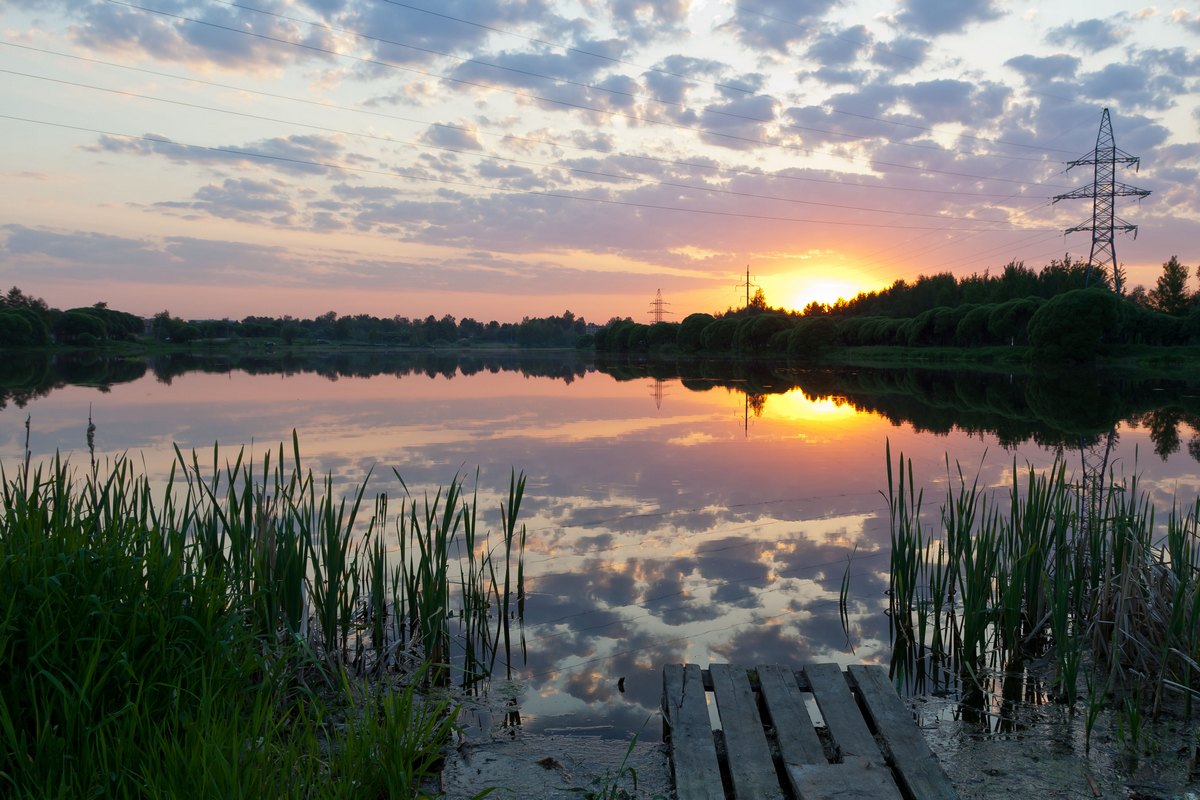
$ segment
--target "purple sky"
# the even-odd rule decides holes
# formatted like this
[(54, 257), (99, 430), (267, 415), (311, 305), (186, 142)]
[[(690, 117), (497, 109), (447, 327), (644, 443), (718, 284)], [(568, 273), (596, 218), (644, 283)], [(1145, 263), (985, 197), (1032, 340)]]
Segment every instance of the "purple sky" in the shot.
[(1139, 173), (1122, 168), (1117, 180), (1154, 192), (1144, 202), (1121, 201), (1117, 214), (1141, 230), (1116, 242), (1131, 284), (1150, 284), (1172, 254), (1195, 268), (1200, 253), (1200, 12), (1107, 1), (1022, 4), (984, 0), (594, 1), (372, 0), (10, 0), (0, 8), (0, 137), (0, 278), (63, 308), (97, 301), (147, 316), (165, 308), (184, 317), (373, 313), (511, 319), (571, 310), (598, 322), (620, 314), (645, 319), (657, 289), (677, 316), (738, 305), (746, 267), (772, 304), (795, 306), (930, 273), (995, 271), (1014, 258), (1036, 268), (1066, 253), (1086, 259), (1091, 237), (1062, 231), (1091, 218), (1087, 202), (1050, 204), (1050, 198), (1091, 182), (1091, 172), (1064, 166), (1094, 148), (1102, 108), (1109, 107), (1119, 148), (1142, 159)]

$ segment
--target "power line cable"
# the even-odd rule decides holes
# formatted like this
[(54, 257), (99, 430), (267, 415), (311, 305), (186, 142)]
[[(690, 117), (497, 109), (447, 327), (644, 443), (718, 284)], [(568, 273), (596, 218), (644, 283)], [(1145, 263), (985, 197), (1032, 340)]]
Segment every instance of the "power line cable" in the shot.
[[(753, 10), (743, 4), (737, 3), (738, 9), (770, 20), (774, 22), (791, 26), (803, 30), (814, 30), (811, 26), (801, 25), (797, 23)], [(1074, 102), (1077, 98), (1053, 94), (1026, 88), (1029, 93), (1062, 102)], [(834, 38), (864, 47), (871, 46), (879, 47), (872, 42), (864, 42), (840, 35), (828, 34)], [(902, 59), (914, 64), (920, 64), (921, 60), (893, 51), (887, 51), (890, 57)], [(1028, 146), (1015, 143), (1007, 143), (1017, 147)], [(1057, 150), (1064, 153), (1073, 151)]]
[(719, 195), (880, 214), (983, 223), (1010, 224), (1003, 220), (983, 220), (979, 218), (832, 203), (673, 182), (572, 167), (557, 163), (551, 163), (501, 156), (466, 148), (458, 148), (426, 142), (398, 139), (369, 133), (352, 131), (217, 107), (73, 81), (0, 68), (0, 73), (50, 82), (73, 87), (190, 108), (342, 135), (404, 145), (416, 148), (442, 151), (483, 159), (526, 166), (564, 170), (587, 177), (633, 182), (645, 185), (696, 191)]
[[(196, 151), (213, 153), (356, 173), (377, 175), (421, 182), (428, 182), (507, 194), (533, 196), (577, 201), (623, 207), (699, 214), (717, 217), (885, 229), (942, 230), (946, 228), (832, 220), (825, 220), (680, 207), (607, 198), (589, 197), (556, 192), (485, 185), (476, 183), (331, 163), (258, 152), (237, 148), (189, 144), (155, 136), (130, 134), (0, 113), (0, 119), (4, 119), (138, 141)], [(999, 229), (986, 228), (979, 230), (991, 231)], [(1013, 230), (1038, 230), (1026, 228)]]
[[(746, 143), (778, 148), (813, 156), (817, 154), (813, 148), (711, 130), (568, 101), (550, 98), (501, 86), (463, 79), (371, 58), (356, 56), (302, 42), (297, 42), (143, 6), (123, 0), (105, 0), (110, 3), (174, 19), (340, 58), (439, 79), (454, 83), (503, 93), (527, 99), (637, 122), (643, 124), (661, 126)], [(1038, 185), (1033, 182), (1015, 179), (981, 175), (851, 156), (840, 156), (849, 161), (866, 164), (874, 168), (887, 167), (926, 173), (1021, 185)], [(1068, 188), (1055, 186), (1049, 188)]]
[[(626, 91), (491, 62), (472, 57), (459, 56), (448, 52), (376, 36), (345, 28), (262, 9), (232, 0), (209, 0), (211, 2), (249, 11), (278, 19), (333, 31), (380, 44), (390, 45), (493, 69), (555, 82), (621, 97), (652, 102), (686, 111), (694, 109), (686, 103), (668, 100), (643, 93)], [(869, 142), (882, 137), (894, 145), (944, 153), (946, 148), (936, 145), (893, 140), (875, 135), (857, 134), (780, 122), (774, 117), (762, 118), (706, 106), (703, 113), (756, 123), (776, 123), (781, 129), (815, 133)], [(973, 156), (1043, 163), (1045, 159), (992, 153), (977, 153)], [(899, 123), (907, 127), (930, 131), (935, 129)], [(1041, 151), (1039, 147), (1032, 145), (1021, 146)], [(986, 142), (983, 137), (966, 137)], [(868, 119), (885, 120), (859, 115), (853, 115)], [(755, 95), (773, 100), (768, 95)]]
[[(775, 99), (748, 88), (706, 80), (661, 68), (643, 65), (606, 55), (585, 50), (568, 45), (528, 36), (516, 32), (394, 0), (380, 0), (391, 5), (520, 39), (533, 43), (573, 53), (584, 55), (649, 72), (682, 79), (692, 85), (707, 85), (722, 90), (739, 92), (754, 98)], [(965, 134), (950, 134), (957, 137), (1001, 145), (1044, 151), (1042, 146), (973, 136)], [(856, 114), (851, 115), (883, 123), (935, 132), (935, 128), (925, 128), (893, 120)], [(229, 0), (217, 0), (224, 3)], [(1062, 150), (1057, 152), (1074, 152)]]
[(46, 49), (0, 39), (1, 45), (118, 69), (263, 97), (309, 105), (324, 109), (341, 111), (414, 124), (467, 134), (491, 136), (503, 140), (543, 145), (581, 152), (595, 153), (654, 164), (709, 171), (724, 175), (764, 178), (774, 181), (787, 181), (833, 185), (845, 188), (875, 191), (894, 191), (953, 196), (984, 198), (1012, 198), (1014, 194), (1006, 192), (989, 193), (878, 184), (862, 184), (839, 180), (735, 168), (707, 163), (678, 160), (633, 153), (619, 152), (614, 153), (600, 147), (591, 147), (550, 139), (515, 135), (509, 132), (491, 133), (486, 126), (475, 127), (436, 122), (384, 112), (264, 91), (234, 84), (229, 84)]

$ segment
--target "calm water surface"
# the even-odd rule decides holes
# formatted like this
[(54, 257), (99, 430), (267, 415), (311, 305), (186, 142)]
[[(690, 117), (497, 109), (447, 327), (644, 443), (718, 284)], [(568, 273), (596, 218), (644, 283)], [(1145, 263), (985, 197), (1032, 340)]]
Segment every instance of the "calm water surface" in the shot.
[[(401, 492), (394, 467), (414, 493), (446, 485), (457, 473), (478, 484), (483, 526), (499, 530), (499, 498), (513, 468), (529, 476), (522, 518), (528, 529), (526, 622), (527, 662), (519, 671), (523, 724), (531, 730), (627, 736), (659, 708), (661, 665), (671, 662), (886, 662), (890, 654), (885, 616), (888, 556), (885, 444), (911, 458), (932, 520), (946, 488), (948, 458), (1002, 491), (1016, 465), (1050, 466), (1059, 448), (989, 433), (977, 424), (949, 427), (948, 433), (921, 432), (902, 415), (859, 410), (842, 397), (808, 398), (799, 389), (746, 394), (736, 379), (717, 381), (615, 377), (585, 365), (559, 371), (564, 377), (536, 377), (507, 369), (462, 370), (444, 366), (423, 372), (400, 370), (361, 377), (290, 370), (256, 375), (243, 369), (175, 374), (138, 370), (102, 387), (62, 384), (18, 405), (10, 396), (0, 412), (0, 460), (11, 475), (22, 456), (27, 415), (34, 460), (61, 452), (85, 464), (87, 415), (95, 420), (97, 455), (132, 454), (155, 477), (167, 474), (175, 443), (185, 450), (252, 450), (258, 456), (298, 431), (307, 466), (347, 483), (370, 479), (368, 494)], [(1139, 474), (1164, 511), (1176, 494), (1190, 505), (1200, 486), (1199, 466), (1186, 445), (1195, 432), (1186, 422), (1177, 426), (1181, 446), (1164, 458), (1154, 452), (1164, 436), (1143, 418), (1116, 420), (1117, 442), (1112, 458), (1118, 472)], [(850, 638), (841, 627), (836, 600), (851, 554)], [(1063, 450), (1072, 469), (1080, 463), (1079, 451)], [(642, 736), (658, 736), (655, 723)]]

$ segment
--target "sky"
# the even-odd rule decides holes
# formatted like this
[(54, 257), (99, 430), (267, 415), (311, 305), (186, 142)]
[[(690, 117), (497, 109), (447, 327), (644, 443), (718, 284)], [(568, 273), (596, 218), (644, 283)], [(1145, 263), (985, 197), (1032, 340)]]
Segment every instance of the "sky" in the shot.
[(997, 272), (1013, 259), (1037, 269), (1057, 257), (1088, 258), (1091, 232), (1063, 233), (1092, 219), (1091, 201), (1051, 199), (1092, 183), (1092, 167), (1067, 165), (1094, 151), (1103, 108), (1109, 108), (1117, 146), (1141, 163), (1118, 166), (1117, 181), (1152, 194), (1118, 200), (1117, 215), (1139, 230), (1114, 242), (1129, 285), (1152, 285), (1169, 257), (1200, 266), (1200, 4), (1150, 6), (1111, 0), (1010, 3), (999, 0), (404, 0), (2, 0), (0, 17), (0, 280), (63, 308), (100, 302), (145, 316), (164, 310), (189, 319), (336, 313), (516, 320), (570, 310), (598, 323), (623, 315), (646, 321), (659, 290), (670, 319), (742, 305), (747, 272), (771, 305), (797, 308), (928, 274)]

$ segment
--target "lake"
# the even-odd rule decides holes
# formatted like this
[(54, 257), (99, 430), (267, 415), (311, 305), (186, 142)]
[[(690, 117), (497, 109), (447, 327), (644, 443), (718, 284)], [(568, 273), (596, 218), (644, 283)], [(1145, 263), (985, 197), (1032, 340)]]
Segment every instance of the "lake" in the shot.
[[(665, 662), (884, 662), (890, 657), (887, 605), (889, 531), (885, 447), (912, 460), (931, 523), (957, 468), (1007, 497), (1013, 469), (1046, 468), (1061, 456), (1076, 475), (1088, 458), (1101, 460), (1112, 432), (1107, 462), (1120, 476), (1138, 475), (1164, 516), (1175, 498), (1189, 506), (1200, 491), (1200, 389), (1180, 380), (1061, 371), (1033, 376), (874, 369), (817, 371), (711, 362), (670, 365), (535, 353), (337, 353), (303, 357), (262, 352), (239, 356), (7, 357), (0, 371), (0, 462), (10, 476), (23, 458), (27, 417), (34, 461), (62, 453), (81, 468), (89, 459), (85, 432), (91, 415), (98, 459), (130, 454), (152, 476), (163, 481), (174, 458), (173, 444), (209, 459), (215, 442), (226, 457), (243, 447), (257, 459), (298, 432), (305, 465), (345, 486), (370, 479), (368, 494), (403, 492), (393, 468), (416, 497), (465, 475), (468, 491), (478, 487), (482, 527), (499, 530), (499, 499), (515, 469), (529, 478), (521, 518), (527, 527), (525, 637), (528, 659), (516, 671), (523, 725), (529, 730), (626, 737), (658, 710)], [(839, 617), (838, 592), (849, 569), (849, 637)], [(659, 736), (655, 723), (642, 736)]]

